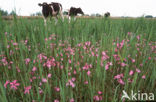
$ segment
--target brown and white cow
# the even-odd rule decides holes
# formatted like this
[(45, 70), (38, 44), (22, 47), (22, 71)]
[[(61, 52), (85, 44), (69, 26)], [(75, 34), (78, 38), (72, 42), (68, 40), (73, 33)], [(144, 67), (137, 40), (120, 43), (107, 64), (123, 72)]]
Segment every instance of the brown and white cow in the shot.
[(55, 25), (57, 22), (58, 16), (57, 18), (58, 14), (60, 14), (63, 20), (64, 20), (62, 12), (62, 5), (59, 3), (53, 2), (49, 4), (45, 2), (41, 3), (43, 4), (39, 3), (38, 5), (42, 7), (42, 12), (44, 19), (44, 23), (46, 26), (46, 19), (49, 17), (55, 17), (56, 20)]
[(84, 15), (84, 13), (81, 8), (79, 8), (71, 7), (68, 14), (69, 21), (69, 23), (72, 16), (77, 16), (77, 14), (81, 14)]

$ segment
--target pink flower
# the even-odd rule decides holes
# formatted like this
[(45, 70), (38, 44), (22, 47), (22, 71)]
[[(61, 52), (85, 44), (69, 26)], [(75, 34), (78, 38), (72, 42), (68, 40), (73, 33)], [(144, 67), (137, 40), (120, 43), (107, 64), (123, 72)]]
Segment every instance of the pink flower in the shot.
[(19, 44), (17, 43), (13, 43), (14, 46), (17, 46)]
[(70, 84), (74, 89), (75, 85), (72, 81)]
[(7, 80), (4, 85), (5, 88), (7, 88), (7, 86), (10, 82), (11, 81)]
[(142, 79), (145, 79), (147, 77), (144, 75), (143, 74)]
[(100, 91), (98, 91), (98, 94), (101, 95), (103, 93)]
[(132, 63), (136, 62), (135, 61), (135, 59), (132, 59)]
[(72, 98), (71, 97), (70, 102), (74, 102), (74, 98)]
[(99, 101), (100, 101), (99, 96), (95, 95), (97, 96), (94, 96), (94, 100)]
[(71, 59), (68, 60), (69, 64), (71, 64)]
[(141, 72), (140, 69), (136, 69), (136, 72), (140, 73)]
[(43, 92), (43, 91), (39, 86), (39, 93), (42, 94)]
[(96, 101), (102, 101), (102, 96), (99, 96), (97, 95), (92, 98)]
[(36, 67), (33, 67), (32, 71), (34, 72), (38, 69)]
[(119, 74), (115, 76), (114, 79), (118, 79), (123, 78), (123, 74)]
[(76, 74), (77, 73), (75, 69), (73, 73), (74, 74)]
[(47, 74), (49, 75), (46, 77), (51, 78), (51, 74)]
[(66, 86), (70, 86), (69, 85), (74, 88), (75, 86), (75, 84), (71, 81), (73, 80), (68, 80), (68, 83), (67, 81)]
[(42, 78), (42, 82), (45, 83), (47, 82), (47, 79), (46, 78)]
[(87, 74), (89, 77), (91, 73), (91, 71), (88, 71)]
[(124, 67), (128, 64), (122, 63), (121, 62), (121, 66)]
[(74, 76), (72, 79), (73, 83), (76, 79)]
[(105, 70), (108, 70), (109, 69), (109, 65), (107, 63), (105, 66)]
[(30, 62), (30, 58), (26, 58), (25, 61), (26, 65)]
[(125, 84), (123, 80), (122, 79), (118, 79), (118, 82), (123, 85)]
[(109, 59), (109, 57), (106, 53), (105, 51), (102, 52), (102, 56), (101, 60), (103, 61)]
[(16, 80), (12, 81), (14, 82), (10, 82), (11, 88), (12, 89), (17, 90), (17, 86), (21, 85), (19, 83), (15, 83), (18, 81)]
[(141, 39), (140, 38), (139, 34), (137, 37), (137, 40)]
[(45, 38), (45, 41), (48, 41), (48, 38)]
[(130, 76), (133, 75), (133, 74), (134, 73), (132, 69), (129, 73)]
[(59, 102), (59, 100), (57, 99), (55, 99), (54, 102)]
[(88, 81), (85, 81), (84, 84), (88, 84)]
[(58, 92), (60, 91), (60, 88), (59, 87), (55, 87), (54, 90)]
[(23, 89), (25, 89), (24, 94), (29, 93), (27, 94), (31, 93), (29, 92), (31, 88), (31, 86), (28, 86)]

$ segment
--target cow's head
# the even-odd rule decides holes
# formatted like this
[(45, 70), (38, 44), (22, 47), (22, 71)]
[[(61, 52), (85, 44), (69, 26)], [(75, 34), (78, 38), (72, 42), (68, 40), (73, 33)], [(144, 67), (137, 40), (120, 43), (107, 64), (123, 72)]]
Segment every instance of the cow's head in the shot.
[(39, 3), (38, 5), (43, 7), (43, 8), (48, 6), (50, 5), (45, 2), (41, 3), (43, 4)]
[(81, 8), (77, 8), (76, 12), (77, 10), (77, 13), (84, 15), (84, 13)]

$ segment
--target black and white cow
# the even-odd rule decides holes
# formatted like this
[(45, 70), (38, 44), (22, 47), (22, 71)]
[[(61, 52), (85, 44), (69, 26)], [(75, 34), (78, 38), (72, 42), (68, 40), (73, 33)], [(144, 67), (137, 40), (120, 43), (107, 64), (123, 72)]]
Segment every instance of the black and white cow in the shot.
[(103, 15), (106, 17), (110, 17), (110, 12), (107, 12)]
[(64, 19), (62, 11), (62, 5), (59, 3), (53, 2), (49, 4), (45, 2), (41, 3), (43, 4), (39, 3), (38, 5), (42, 7), (42, 12), (44, 19), (44, 23), (46, 26), (46, 19), (49, 17), (55, 17), (56, 20), (55, 25), (57, 22), (58, 17), (57, 16), (59, 13), (64, 21)]
[(69, 21), (69, 23), (72, 16), (77, 16), (77, 14), (81, 14), (84, 15), (84, 13), (81, 8), (79, 8), (71, 7), (68, 14)]

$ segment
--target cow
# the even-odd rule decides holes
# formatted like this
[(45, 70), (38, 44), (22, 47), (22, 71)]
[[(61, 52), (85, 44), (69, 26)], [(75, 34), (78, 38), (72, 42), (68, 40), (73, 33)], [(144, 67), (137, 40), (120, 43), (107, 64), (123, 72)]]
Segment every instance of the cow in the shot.
[(69, 23), (72, 16), (77, 16), (77, 14), (81, 14), (84, 15), (84, 13), (80, 7), (79, 8), (71, 7), (68, 14), (69, 21)]
[(106, 12), (104, 15), (106, 18), (109, 17), (110, 17), (110, 12)]
[(62, 10), (62, 5), (60, 3), (52, 2), (49, 4), (45, 2), (44, 1), (41, 5), (41, 3), (37, 4), (41, 7), (42, 7), (42, 12), (44, 19), (44, 23), (46, 26), (46, 19), (49, 17), (55, 17), (56, 20), (55, 25), (57, 22), (58, 17), (57, 17), (59, 13), (64, 21)]

